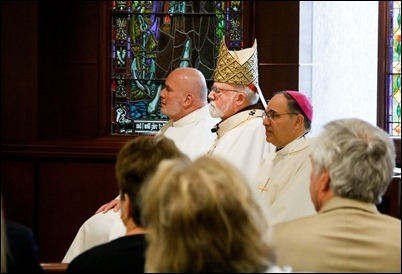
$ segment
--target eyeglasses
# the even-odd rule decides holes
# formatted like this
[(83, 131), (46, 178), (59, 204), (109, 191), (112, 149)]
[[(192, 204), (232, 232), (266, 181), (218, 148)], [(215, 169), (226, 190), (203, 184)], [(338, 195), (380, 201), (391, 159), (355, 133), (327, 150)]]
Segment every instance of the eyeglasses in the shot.
[(267, 118), (271, 120), (271, 121), (276, 120), (281, 116), (286, 115), (298, 115), (298, 113), (278, 113), (271, 111), (264, 111), (264, 112), (261, 117), (263, 118), (261, 119), (263, 119)]
[(211, 87), (210, 92), (214, 92), (215, 94), (219, 96), (225, 92), (238, 92), (240, 91), (228, 89), (224, 89), (216, 87)]

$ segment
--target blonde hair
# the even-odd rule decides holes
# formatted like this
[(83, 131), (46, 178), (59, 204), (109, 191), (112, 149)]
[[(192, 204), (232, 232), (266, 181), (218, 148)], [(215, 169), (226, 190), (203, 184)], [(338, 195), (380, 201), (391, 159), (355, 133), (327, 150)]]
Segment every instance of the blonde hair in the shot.
[(148, 245), (145, 268), (148, 272), (265, 272), (274, 262), (274, 255), (267, 238), (268, 226), (262, 211), (242, 174), (234, 167), (225, 160), (213, 155), (206, 155), (197, 159), (192, 163), (187, 160), (164, 160), (159, 166), (155, 174), (146, 185), (143, 194), (143, 213), (144, 223), (148, 230)]

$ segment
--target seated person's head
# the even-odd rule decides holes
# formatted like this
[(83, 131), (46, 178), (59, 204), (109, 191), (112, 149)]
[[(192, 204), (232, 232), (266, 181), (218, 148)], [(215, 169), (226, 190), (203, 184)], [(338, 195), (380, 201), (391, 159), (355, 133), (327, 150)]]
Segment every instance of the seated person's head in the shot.
[(330, 122), (325, 125), (323, 130), (313, 143), (311, 156), (312, 170), (310, 189), (312, 200), (315, 205), (317, 210), (323, 205), (322, 200), (330, 198), (330, 196), (338, 196), (364, 202), (376, 204), (381, 202), (382, 196), (392, 179), (395, 165), (395, 149), (393, 141), (385, 131), (362, 120), (353, 118), (341, 119)]
[(206, 105), (207, 103), (207, 84), (204, 75), (198, 69), (187, 67), (178, 67), (170, 72), (165, 81), (165, 84), (159, 95), (160, 99), (160, 112), (174, 121), (177, 121), (190, 113)]
[[(224, 120), (232, 116), (241, 110), (253, 105), (257, 104), (262, 93), (259, 87), (258, 70), (257, 41), (255, 40), (252, 47), (239, 50), (229, 50), (226, 45), (225, 40), (222, 38), (219, 49), (219, 54), (217, 59), (213, 77), (214, 82), (208, 97), (210, 101), (210, 113), (212, 117), (220, 118)], [(263, 97), (260, 99), (266, 101)]]
[(146, 258), (146, 271), (154, 272), (265, 272), (274, 262), (273, 252), (267, 241), (268, 226), (260, 206), (256, 201), (250, 189), (246, 180), (238, 170), (226, 161), (217, 156), (206, 155), (197, 159), (192, 163), (187, 160), (166, 160), (161, 163), (155, 174), (145, 186), (143, 196), (143, 218), (148, 231), (149, 243)]
[(266, 130), (266, 141), (279, 148), (284, 147), (298, 138), (302, 135), (310, 131), (313, 114), (313, 108), (308, 97), (302, 93), (297, 91), (284, 90), (275, 93), (269, 101), (263, 117), (263, 124)]
[(141, 226), (141, 208), (138, 195), (141, 187), (149, 175), (154, 173), (159, 163), (164, 159), (187, 158), (176, 146), (172, 140), (162, 136), (158, 136), (154, 138), (149, 136), (138, 136), (127, 142), (120, 150), (117, 156), (115, 168), (115, 172), (120, 192), (122, 207), (121, 209), (122, 219), (127, 227), (127, 222), (134, 221), (135, 225)]

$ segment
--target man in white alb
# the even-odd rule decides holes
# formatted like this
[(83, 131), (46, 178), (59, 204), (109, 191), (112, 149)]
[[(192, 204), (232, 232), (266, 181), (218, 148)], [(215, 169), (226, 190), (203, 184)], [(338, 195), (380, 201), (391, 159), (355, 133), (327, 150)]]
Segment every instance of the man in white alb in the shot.
[(263, 117), (263, 123), (266, 133), (266, 141), (272, 144), (276, 147), (276, 152), (267, 154), (267, 156), (261, 164), (257, 175), (253, 181), (254, 185), (253, 188), (258, 191), (265, 210), (268, 221), (271, 225), (281, 222), (305, 216), (312, 215), (316, 213), (315, 209), (310, 197), (309, 188), (311, 166), (309, 157), (311, 150), (311, 144), (313, 139), (308, 137), (311, 126), (313, 114), (313, 108), (308, 98), (303, 93), (296, 91), (281, 91), (274, 94), (269, 102)]
[(235, 51), (229, 51), (223, 38), (221, 42), (217, 63), (213, 78), (214, 82), (208, 97), (210, 100), (210, 110), (211, 116), (221, 118), (221, 121), (211, 130), (216, 133), (215, 141), (209, 152), (209, 153), (223, 157), (241, 170), (248, 180), (254, 178), (261, 162), (269, 151), (273, 151), (274, 147), (265, 141), (265, 130), (262, 124), (262, 117), (266, 103), (258, 84), (258, 71), (257, 42), (255, 39), (253, 47)]

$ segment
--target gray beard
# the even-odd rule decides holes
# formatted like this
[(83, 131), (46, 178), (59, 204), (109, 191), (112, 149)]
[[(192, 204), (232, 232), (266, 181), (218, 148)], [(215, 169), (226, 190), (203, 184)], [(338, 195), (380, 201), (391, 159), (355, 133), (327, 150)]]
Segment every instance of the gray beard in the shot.
[(211, 117), (216, 118), (221, 118), (221, 115), (217, 109), (210, 104), (209, 106), (209, 110)]

